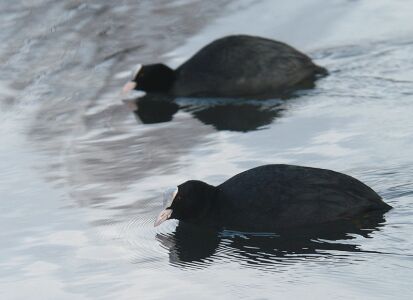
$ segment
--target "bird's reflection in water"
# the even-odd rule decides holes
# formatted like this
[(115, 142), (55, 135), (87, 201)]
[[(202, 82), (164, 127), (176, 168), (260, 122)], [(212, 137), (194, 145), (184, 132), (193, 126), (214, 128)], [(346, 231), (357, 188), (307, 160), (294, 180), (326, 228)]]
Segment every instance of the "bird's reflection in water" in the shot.
[(175, 232), (171, 234), (157, 234), (156, 238), (164, 248), (168, 249), (171, 264), (179, 264), (186, 263), (190, 264), (198, 262), (202, 262), (214, 255), (221, 239), (219, 232), (209, 229), (195, 227), (181, 222), (176, 228)]
[(152, 124), (157, 123), (168, 122), (172, 120), (173, 116), (179, 109), (179, 105), (172, 101), (170, 97), (161, 94), (157, 95), (147, 95), (132, 101), (136, 104), (133, 106), (129, 106), (134, 112), (141, 122), (145, 124)]
[(141, 122), (145, 124), (151, 124), (171, 121), (175, 113), (180, 109), (189, 112), (196, 118), (205, 124), (214, 126), (218, 130), (224, 130), (246, 132), (259, 129), (266, 125), (271, 124), (276, 118), (280, 117), (283, 110), (279, 100), (259, 101), (247, 101), (227, 99), (185, 99), (181, 102), (164, 95), (150, 94), (135, 100), (136, 105), (132, 109)]
[(208, 125), (212, 125), (216, 130), (225, 130), (245, 132), (255, 130), (264, 126), (272, 123), (275, 118), (280, 117), (282, 109), (273, 107), (266, 107), (252, 104), (234, 105), (228, 104), (226, 105), (221, 105), (208, 107), (194, 111), (193, 115), (203, 123)]
[(372, 233), (379, 230), (385, 222), (383, 214), (375, 212), (356, 219), (291, 230), (286, 230), (275, 233), (246, 233), (234, 231), (216, 231), (209, 229), (200, 228), (180, 222), (172, 234), (157, 234), (156, 238), (169, 252), (169, 258), (171, 265), (186, 268), (202, 268), (211, 264), (215, 261), (236, 261), (242, 264), (260, 268), (277, 267), (278, 264), (289, 264), (299, 261), (330, 257), (333, 258), (350, 260), (349, 253), (360, 252), (374, 252), (361, 249), (359, 245), (351, 242), (357, 236), (372, 238)]

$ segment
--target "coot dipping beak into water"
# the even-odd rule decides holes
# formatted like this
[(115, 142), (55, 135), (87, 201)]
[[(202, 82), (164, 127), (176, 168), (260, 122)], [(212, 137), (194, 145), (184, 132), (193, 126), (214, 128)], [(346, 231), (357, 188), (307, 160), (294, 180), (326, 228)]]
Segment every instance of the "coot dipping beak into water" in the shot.
[(314, 87), (314, 82), (318, 76), (327, 74), (327, 70), (313, 63), (309, 57), (290, 46), (281, 42), (255, 36), (241, 35), (234, 35), (225, 37), (214, 41), (203, 48), (187, 61), (174, 70), (163, 64), (151, 64), (140, 67), (134, 74), (132, 81), (126, 84), (124, 88), (125, 92), (134, 89), (144, 91), (148, 93), (162, 93), (177, 97), (210, 97), (233, 98), (269, 98), (282, 95), (298, 88)]
[(310, 225), (318, 225), (343, 220), (350, 220), (375, 211), (384, 212), (392, 208), (388, 204), (384, 203), (379, 195), (370, 188), (353, 177), (330, 170), (290, 165), (264, 165), (246, 171), (234, 176), (216, 187), (201, 181), (190, 180), (180, 185), (171, 192), (166, 200), (165, 208), (159, 215), (155, 223), (155, 227), (169, 219), (176, 219), (186, 223), (198, 225), (202, 227), (247, 231), (276, 231), (291, 228), (297, 228)]

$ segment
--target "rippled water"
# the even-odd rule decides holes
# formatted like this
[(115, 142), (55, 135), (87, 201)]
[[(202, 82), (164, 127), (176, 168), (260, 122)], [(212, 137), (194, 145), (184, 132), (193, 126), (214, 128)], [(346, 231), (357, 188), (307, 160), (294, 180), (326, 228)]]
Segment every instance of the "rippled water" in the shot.
[[(2, 67), (0, 73), (0, 169), (0, 226), (0, 299), (212, 299), (284, 299), (411, 299), (413, 270), (413, 135), (413, 27), (413, 5), (408, 1), (326, 1), (308, 0), (293, 4), (282, 1), (123, 1), (115, 3), (107, 1), (1, 1), (0, 6), (0, 59)], [(154, 219), (162, 205), (161, 195), (164, 189), (190, 179), (200, 179), (215, 185), (243, 170), (266, 163), (288, 163), (334, 169), (357, 177), (375, 189), (394, 209), (379, 218), (363, 220), (340, 235), (325, 232), (315, 238), (239, 232), (199, 232), (171, 221), (153, 229)], [(122, 101), (119, 92), (135, 64), (162, 61), (176, 66), (207, 42), (229, 33), (257, 34), (285, 41), (310, 54), (317, 63), (327, 67), (331, 75), (318, 81), (315, 89), (297, 92), (291, 99), (275, 99), (264, 103), (251, 100), (243, 105), (217, 101), (211, 107), (196, 99), (177, 99), (175, 106), (165, 109), (165, 119), (154, 120), (151, 114), (135, 115), (129, 102)]]

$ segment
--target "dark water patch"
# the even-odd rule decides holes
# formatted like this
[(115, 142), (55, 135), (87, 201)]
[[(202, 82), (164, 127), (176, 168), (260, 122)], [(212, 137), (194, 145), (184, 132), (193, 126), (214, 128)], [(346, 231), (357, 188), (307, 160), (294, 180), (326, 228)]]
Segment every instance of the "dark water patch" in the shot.
[(277, 118), (281, 117), (283, 109), (281, 100), (268, 100), (266, 101), (230, 99), (206, 99), (202, 98), (198, 99), (179, 99), (176, 101), (166, 96), (157, 95), (159, 96), (148, 95), (134, 101), (137, 103), (131, 108), (143, 124), (149, 124), (167, 122), (172, 120), (173, 116), (180, 109), (191, 113), (191, 115), (206, 125), (211, 125), (217, 130), (224, 130), (246, 132), (259, 129), (270, 124)]
[(364, 238), (372, 238), (374, 232), (379, 230), (386, 222), (382, 213), (373, 213), (351, 221), (335, 222), (321, 226), (302, 228), (274, 233), (255, 233), (228, 231), (218, 232), (207, 229), (198, 228), (181, 222), (172, 234), (157, 234), (157, 239), (162, 246), (169, 251), (169, 259), (171, 264), (180, 267), (188, 268), (207, 266), (218, 262), (233, 261), (242, 265), (265, 269), (272, 268), (277, 271), (277, 264), (286, 265), (296, 263), (308, 263), (314, 260), (342, 260), (348, 257), (348, 263), (357, 258), (349, 254), (358, 252), (362, 253), (381, 254), (380, 251), (363, 250), (361, 244), (348, 242), (354, 239), (356, 234)]
[(274, 119), (280, 116), (281, 109), (276, 110), (274, 109), (270, 109), (266, 110), (254, 105), (248, 105), (236, 106), (226, 105), (224, 106), (217, 106), (193, 111), (193, 115), (202, 122), (207, 125), (213, 125), (214, 128), (218, 130), (227, 130), (245, 132), (256, 130), (272, 123)]

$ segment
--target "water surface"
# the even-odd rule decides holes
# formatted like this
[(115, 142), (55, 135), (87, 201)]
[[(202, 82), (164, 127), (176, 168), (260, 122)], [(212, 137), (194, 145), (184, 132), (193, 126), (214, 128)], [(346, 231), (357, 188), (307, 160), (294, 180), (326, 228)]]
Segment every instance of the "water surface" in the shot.
[[(408, 1), (326, 1), (308, 0), (293, 4), (282, 1), (120, 1), (61, 2), (39, 0), (14, 2), (0, 1), (1, 46), (0, 99), (0, 166), (2, 173), (0, 180), (0, 244), (0, 295), (2, 299), (231, 299), (275, 299), (411, 299), (413, 270), (413, 151), (413, 54), (412, 4)], [(240, 171), (266, 163), (288, 163), (333, 169), (357, 177), (375, 189), (394, 209), (377, 219), (369, 220), (342, 235), (326, 235), (311, 239), (292, 239), (288, 237), (256, 233), (224, 232), (218, 235), (200, 234), (171, 221), (153, 229), (154, 218), (162, 207), (162, 190), (191, 178), (218, 184)], [(289, 100), (275, 99), (264, 104), (252, 100), (241, 106), (219, 102), (207, 107), (193, 99), (178, 99), (179, 107), (163, 122), (142, 122), (121, 99), (119, 92), (135, 64), (163, 61), (175, 67), (210, 40), (231, 33), (256, 34), (285, 41), (310, 54), (317, 63), (330, 69), (330, 76), (318, 81), (315, 89), (299, 91)]]

